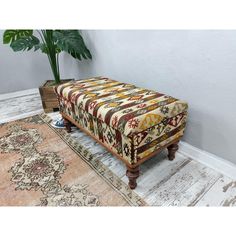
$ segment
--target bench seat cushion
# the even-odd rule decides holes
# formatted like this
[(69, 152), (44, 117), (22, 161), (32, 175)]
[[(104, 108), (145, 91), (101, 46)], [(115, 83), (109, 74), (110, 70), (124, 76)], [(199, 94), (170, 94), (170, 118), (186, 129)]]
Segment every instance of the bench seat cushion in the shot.
[(96, 77), (83, 80), (73, 81), (57, 86), (55, 90), (58, 96), (60, 105), (60, 110), (71, 117), (78, 122), (82, 123), (80, 125), (87, 129), (104, 143), (123, 157), (130, 163), (136, 163), (139, 159), (143, 158), (156, 150), (165, 144), (178, 137), (182, 136), (185, 127), (187, 112), (187, 103), (167, 95), (150, 90), (137, 87), (133, 85), (120, 82), (102, 77)]

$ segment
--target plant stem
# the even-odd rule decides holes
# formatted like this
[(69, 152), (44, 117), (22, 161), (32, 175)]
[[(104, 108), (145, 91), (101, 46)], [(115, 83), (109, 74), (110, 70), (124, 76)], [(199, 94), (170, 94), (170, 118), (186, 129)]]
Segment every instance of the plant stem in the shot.
[(59, 64), (58, 58), (58, 54), (56, 51), (56, 46), (53, 39), (53, 31), (51, 30), (42, 30), (42, 33), (44, 40), (45, 45), (47, 49), (47, 54), (49, 61), (54, 77), (56, 84), (59, 84), (60, 82)]
[(58, 72), (59, 80), (60, 82), (60, 72), (59, 59), (59, 53), (57, 53), (56, 56), (57, 72)]

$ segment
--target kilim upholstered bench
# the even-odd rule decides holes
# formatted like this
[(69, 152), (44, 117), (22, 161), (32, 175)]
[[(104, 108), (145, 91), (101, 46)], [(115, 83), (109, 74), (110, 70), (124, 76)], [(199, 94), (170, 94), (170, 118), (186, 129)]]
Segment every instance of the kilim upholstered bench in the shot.
[(63, 117), (67, 131), (71, 132), (71, 122), (75, 125), (91, 136), (126, 164), (127, 168), (126, 174), (129, 179), (129, 185), (132, 190), (137, 186), (136, 181), (139, 175), (139, 165), (146, 160), (156, 154), (164, 148), (168, 148), (168, 156), (169, 160), (173, 160), (178, 147), (178, 143), (183, 134), (186, 122), (187, 112), (188, 107), (187, 103), (166, 95), (150, 90), (139, 88), (133, 85), (119, 82), (103, 77), (96, 77), (83, 80), (74, 81), (57, 86), (55, 90), (58, 96), (60, 111)]

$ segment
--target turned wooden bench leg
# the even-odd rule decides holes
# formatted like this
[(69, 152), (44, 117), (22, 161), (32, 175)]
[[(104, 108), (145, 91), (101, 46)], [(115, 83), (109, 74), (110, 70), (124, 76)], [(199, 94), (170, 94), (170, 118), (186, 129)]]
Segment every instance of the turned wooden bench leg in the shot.
[(168, 151), (168, 158), (170, 161), (174, 160), (176, 151), (178, 150), (178, 142), (177, 142), (175, 143), (174, 143), (170, 145), (167, 147)]
[(139, 176), (140, 171), (139, 170), (139, 166), (135, 167), (136, 168), (131, 168), (127, 166), (126, 176), (128, 177), (129, 181), (129, 186), (131, 189), (135, 189), (137, 185), (136, 180)]
[(65, 118), (63, 117), (65, 127), (68, 133), (72, 132), (71, 131), (71, 122)]

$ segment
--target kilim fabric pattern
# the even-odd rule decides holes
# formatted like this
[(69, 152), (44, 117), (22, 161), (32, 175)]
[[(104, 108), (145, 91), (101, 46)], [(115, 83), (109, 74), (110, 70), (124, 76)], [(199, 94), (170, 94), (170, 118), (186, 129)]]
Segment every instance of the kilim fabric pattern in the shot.
[(182, 136), (186, 125), (187, 111), (188, 106), (186, 102), (177, 99), (170, 96), (146, 89), (140, 88), (130, 84), (120, 82), (102, 77), (96, 77), (83, 80), (74, 81), (60, 85), (55, 88), (58, 98), (61, 112), (67, 115), (77, 122), (82, 127), (89, 131), (90, 133), (120, 156), (131, 164), (135, 164), (141, 159), (154, 152), (161, 147)]

